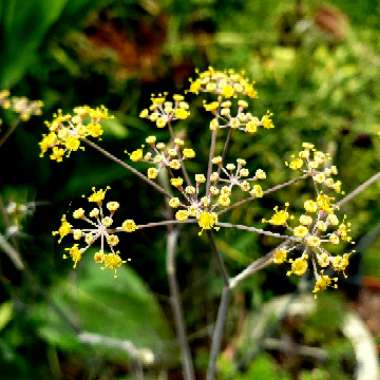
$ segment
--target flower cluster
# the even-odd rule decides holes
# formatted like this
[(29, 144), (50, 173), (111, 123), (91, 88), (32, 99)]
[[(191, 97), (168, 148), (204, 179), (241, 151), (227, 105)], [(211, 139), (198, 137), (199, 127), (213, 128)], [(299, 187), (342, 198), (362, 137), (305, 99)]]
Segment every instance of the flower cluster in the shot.
[(155, 123), (158, 128), (163, 128), (170, 124), (172, 121), (179, 120), (185, 120), (190, 116), (189, 105), (184, 99), (184, 96), (177, 94), (173, 95), (172, 101), (167, 100), (167, 93), (156, 96), (152, 95), (151, 100), (152, 104), (148, 108), (141, 111), (140, 116), (142, 118), (146, 118)]
[(165, 168), (171, 171), (182, 169), (184, 161), (195, 158), (196, 153), (192, 148), (186, 147), (183, 139), (179, 138), (175, 138), (167, 144), (163, 142), (157, 142), (157, 136), (151, 135), (145, 139), (146, 144), (148, 144), (150, 149), (144, 153), (145, 146), (135, 150), (129, 154), (131, 161), (136, 162), (142, 161), (143, 162), (156, 165), (155, 166), (149, 167), (147, 171), (147, 177), (150, 179), (156, 179), (159, 173), (159, 171)]
[(335, 181), (332, 177), (338, 174), (337, 167), (331, 164), (331, 158), (329, 154), (317, 150), (313, 144), (305, 142), (301, 145), (305, 148), (296, 155), (291, 156), (290, 162), (286, 162), (286, 165), (291, 169), (295, 171), (299, 171), (306, 175), (311, 176), (317, 186), (323, 185), (330, 189), (334, 190), (337, 194), (342, 193), (341, 188), (342, 184), (340, 180)]
[[(289, 233), (289, 238), (285, 246), (275, 252), (274, 257), (274, 263), (281, 264), (286, 262), (291, 265), (287, 275), (303, 276), (311, 266), (315, 279), (315, 285), (313, 290), (315, 294), (329, 287), (337, 287), (337, 277), (332, 277), (331, 273), (341, 273), (346, 276), (345, 270), (349, 264), (349, 257), (354, 251), (340, 255), (335, 255), (329, 252), (334, 251), (333, 247), (342, 244), (352, 243), (351, 230), (351, 223), (347, 222), (346, 216), (338, 218), (339, 207), (336, 203), (334, 198), (323, 191), (333, 190), (341, 194), (340, 181), (334, 181), (330, 176), (337, 174), (336, 167), (325, 167), (330, 159), (327, 154), (316, 150), (312, 144), (303, 143), (304, 150), (287, 165), (297, 170), (305, 166), (304, 172), (311, 174), (316, 190), (315, 198), (305, 200), (303, 206), (303, 213), (296, 217), (289, 212), (289, 203), (286, 203), (284, 208), (275, 207), (273, 215), (267, 220), (262, 220), (274, 226), (283, 227)], [(300, 256), (294, 258), (294, 252), (302, 252)]]
[(211, 112), (214, 116), (210, 123), (210, 130), (213, 130), (226, 128), (237, 129), (252, 134), (257, 132), (258, 128), (262, 127), (265, 129), (271, 129), (275, 127), (272, 119), (273, 113), (268, 112), (260, 118), (255, 116), (250, 112), (246, 112), (246, 108), (248, 107), (248, 103), (243, 100), (238, 100), (237, 109), (233, 116), (231, 110), (233, 105), (230, 100), (223, 100), (220, 99), (209, 103), (204, 102), (204, 106), (205, 110)]
[(246, 96), (253, 99), (257, 97), (257, 93), (254, 87), (254, 83), (251, 83), (244, 75), (244, 73), (237, 73), (232, 69), (225, 71), (219, 71), (209, 66), (208, 70), (198, 73), (198, 77), (195, 79), (190, 79), (191, 84), (188, 91), (195, 94), (202, 92), (216, 94), (221, 96), (226, 99), (238, 96)]
[[(109, 187), (105, 189), (99, 189), (93, 188), (91, 195), (87, 197), (88, 203), (94, 207), (88, 213), (82, 208), (75, 209), (71, 216), (77, 223), (82, 222), (83, 227), (74, 227), (72, 223), (68, 221), (66, 215), (62, 216), (60, 225), (57, 231), (53, 231), (53, 236), (59, 236), (59, 244), (66, 236), (71, 235), (75, 243), (70, 247), (65, 249), (73, 262), (75, 268), (85, 252), (98, 241), (100, 241), (100, 248), (94, 255), (94, 259), (96, 263), (101, 264), (103, 268), (114, 270), (116, 276), (116, 270), (125, 262), (121, 259), (120, 252), (115, 249), (119, 243), (118, 233), (123, 232), (131, 233), (135, 231), (138, 227), (133, 219), (126, 219), (119, 227), (113, 227), (114, 223), (114, 215), (120, 206), (118, 202), (112, 201), (104, 202), (107, 191)], [(108, 247), (108, 253), (104, 250)], [(65, 253), (64, 257), (68, 257)], [(81, 243), (85, 245), (80, 246)]]
[(256, 170), (252, 177), (249, 170), (246, 166), (246, 161), (240, 158), (236, 160), (236, 163), (228, 163), (224, 168), (221, 156), (215, 156), (211, 161), (215, 170), (210, 173), (210, 184), (207, 189), (207, 178), (203, 173), (195, 174), (194, 178), (195, 186), (191, 185), (183, 186), (184, 182), (183, 177), (177, 177), (171, 178), (171, 185), (178, 189), (182, 195), (182, 199), (174, 197), (169, 200), (169, 206), (173, 208), (178, 209), (175, 215), (176, 219), (180, 221), (184, 221), (191, 217), (196, 219), (202, 231), (217, 228), (218, 220), (216, 211), (230, 206), (232, 192), (235, 187), (239, 188), (242, 192), (249, 192), (252, 197), (259, 198), (263, 197), (263, 191), (261, 185), (252, 183), (266, 178), (266, 173), (261, 169)]
[[(119, 244), (118, 232), (132, 232), (139, 228), (162, 226), (170, 224), (193, 223), (199, 226), (200, 232), (228, 228), (235, 228), (286, 240), (274, 254), (273, 262), (277, 264), (286, 263), (290, 266), (287, 275), (303, 276), (311, 267), (315, 277), (315, 285), (313, 290), (315, 294), (329, 287), (337, 287), (336, 273), (345, 275), (351, 252), (336, 256), (336, 245), (352, 243), (351, 226), (344, 216), (338, 216), (339, 208), (335, 198), (336, 194), (343, 194), (340, 181), (335, 179), (337, 168), (332, 164), (330, 155), (316, 149), (312, 143), (303, 143), (301, 152), (292, 156), (286, 164), (290, 169), (299, 172), (299, 179), (311, 178), (316, 195), (304, 201), (302, 212), (297, 217), (289, 211), (290, 204), (286, 202), (284, 207), (275, 207), (272, 216), (262, 221), (276, 228), (281, 228), (281, 232), (274, 232), (252, 226), (234, 225), (219, 220), (228, 210), (291, 184), (294, 180), (277, 185), (264, 191), (259, 182), (266, 179), (266, 172), (261, 169), (251, 170), (243, 158), (226, 161), (232, 130), (237, 129), (253, 135), (260, 127), (266, 130), (274, 128), (272, 114), (268, 112), (259, 118), (248, 111), (248, 102), (238, 97), (256, 98), (257, 94), (253, 84), (243, 75), (230, 70), (223, 72), (210, 68), (191, 81), (190, 93), (209, 93), (217, 95), (217, 99), (210, 102), (204, 102), (203, 107), (213, 115), (210, 124), (211, 138), (207, 172), (188, 173), (186, 163), (197, 156), (194, 149), (186, 145), (184, 140), (176, 134), (171, 122), (186, 119), (190, 116), (189, 105), (182, 95), (176, 94), (170, 99), (166, 93), (151, 97), (151, 105), (140, 113), (140, 117), (150, 120), (159, 128), (167, 127), (170, 137), (166, 144), (153, 135), (148, 136), (142, 146), (127, 154), (133, 163), (142, 162), (148, 165), (145, 175), (122, 161), (123, 166), (134, 173), (166, 196), (169, 207), (173, 209), (174, 220), (137, 225), (131, 218), (115, 228), (113, 217), (120, 205), (115, 201), (104, 203), (107, 189), (94, 190), (87, 200), (96, 206), (88, 212), (81, 208), (74, 211), (71, 218), (86, 225), (81, 228), (75, 227), (63, 216), (58, 230), (53, 233), (61, 239), (71, 234), (75, 242), (67, 251), (75, 267), (84, 254), (96, 241), (100, 241), (100, 249), (94, 254), (94, 260), (105, 268), (115, 270), (124, 263), (115, 247)], [(42, 155), (51, 149), (50, 158), (59, 162), (64, 155), (80, 149), (81, 140), (88, 136), (99, 138), (103, 132), (100, 122), (110, 117), (106, 108), (77, 107), (73, 115), (58, 113), (52, 122), (47, 123), (49, 134), (45, 135), (40, 143)], [(218, 143), (224, 133), (215, 131), (229, 129), (223, 145)], [(159, 175), (160, 171), (165, 171), (169, 180), (169, 186)], [(236, 201), (235, 196), (241, 194), (250, 195)]]
[(20, 97), (10, 96), (10, 92), (7, 90), (2, 90), (0, 93), (0, 106), (4, 109), (9, 109), (16, 113), (20, 115), (20, 119), (23, 121), (28, 121), (31, 116), (37, 116), (42, 114), (43, 101), (37, 100), (30, 100), (25, 97)]
[(50, 159), (57, 162), (62, 162), (64, 155), (69, 156), (71, 152), (81, 149), (85, 149), (81, 145), (81, 139), (88, 137), (100, 138), (103, 133), (101, 122), (111, 118), (107, 110), (104, 106), (93, 108), (86, 106), (80, 106), (73, 109), (73, 114), (64, 114), (59, 110), (51, 122), (46, 122), (46, 125), (49, 130), (49, 134), (44, 134), (42, 139), (39, 144), (41, 151), (41, 157), (50, 150)]

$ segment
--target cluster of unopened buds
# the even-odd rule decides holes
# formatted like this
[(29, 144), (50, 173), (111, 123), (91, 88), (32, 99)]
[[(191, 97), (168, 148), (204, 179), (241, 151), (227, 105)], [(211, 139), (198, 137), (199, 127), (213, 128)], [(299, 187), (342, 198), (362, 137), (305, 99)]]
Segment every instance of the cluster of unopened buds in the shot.
[(22, 223), (25, 218), (30, 215), (34, 212), (36, 206), (36, 202), (17, 202), (12, 200), (6, 203), (3, 210), (4, 214), (4, 221), (6, 225), (6, 229), (4, 235), (7, 238), (20, 235), (22, 232)]
[[(259, 128), (274, 129), (271, 112), (259, 117), (247, 111), (249, 104), (240, 97), (256, 98), (257, 94), (253, 84), (242, 74), (231, 70), (224, 72), (209, 68), (192, 81), (187, 92), (191, 94), (207, 93), (216, 95), (216, 100), (204, 104), (205, 110), (214, 114), (209, 127), (212, 135), (207, 172), (189, 174), (186, 163), (200, 155), (174, 132), (173, 122), (181, 122), (190, 116), (189, 105), (184, 96), (177, 94), (170, 99), (166, 93), (152, 96), (150, 106), (142, 111), (139, 116), (154, 123), (157, 128), (167, 128), (170, 137), (168, 142), (158, 141), (157, 135), (149, 135), (141, 147), (127, 153), (132, 163), (140, 162), (147, 164), (144, 172), (138, 172), (138, 176), (166, 195), (169, 208), (173, 209), (174, 220), (137, 225), (131, 218), (115, 228), (113, 217), (120, 205), (116, 202), (104, 202), (107, 189), (94, 190), (87, 200), (95, 207), (88, 212), (81, 208), (74, 211), (71, 218), (88, 226), (81, 228), (75, 227), (63, 215), (60, 228), (53, 233), (61, 239), (70, 234), (76, 242), (66, 250), (76, 266), (83, 253), (100, 240), (100, 250), (96, 250), (94, 260), (105, 268), (115, 270), (125, 263), (116, 247), (119, 242), (119, 233), (130, 233), (148, 226), (187, 223), (197, 224), (200, 229), (199, 233), (226, 228), (236, 228), (281, 239), (285, 242), (274, 253), (273, 262), (277, 264), (289, 263), (288, 275), (304, 276), (310, 267), (315, 276), (314, 293), (337, 285), (336, 272), (345, 275), (351, 252), (335, 256), (329, 252), (335, 251), (334, 246), (351, 243), (350, 226), (345, 217), (338, 217), (339, 207), (334, 196), (342, 194), (340, 181), (335, 179), (337, 168), (330, 163), (330, 155), (317, 150), (311, 143), (303, 143), (303, 149), (298, 155), (294, 155), (286, 165), (300, 174), (296, 180), (311, 178), (315, 191), (315, 197), (304, 200), (303, 211), (297, 218), (290, 212), (288, 203), (282, 208), (276, 207), (272, 216), (263, 222), (274, 226), (275, 232), (252, 226), (235, 225), (220, 220), (228, 210), (284, 187), (287, 183), (263, 190), (261, 183), (267, 176), (263, 169), (251, 169), (245, 159), (227, 160), (228, 145), (235, 130), (254, 134)], [(86, 142), (86, 137), (100, 137), (103, 133), (101, 122), (110, 117), (105, 108), (77, 107), (72, 115), (57, 114), (52, 122), (47, 124), (49, 132), (40, 143), (42, 154), (51, 149), (50, 159), (60, 162), (65, 154), (79, 149), (82, 141)], [(226, 128), (228, 134), (221, 152), (217, 152), (217, 140)], [(161, 170), (169, 179), (169, 187), (165, 186), (160, 174)], [(129, 171), (130, 165), (125, 163)]]
[(20, 97), (12, 96), (8, 90), (2, 90), (0, 93), (0, 107), (7, 110), (11, 110), (19, 115), (22, 121), (29, 121), (30, 117), (35, 115), (37, 116), (42, 114), (43, 101), (37, 100), (30, 100), (25, 97)]

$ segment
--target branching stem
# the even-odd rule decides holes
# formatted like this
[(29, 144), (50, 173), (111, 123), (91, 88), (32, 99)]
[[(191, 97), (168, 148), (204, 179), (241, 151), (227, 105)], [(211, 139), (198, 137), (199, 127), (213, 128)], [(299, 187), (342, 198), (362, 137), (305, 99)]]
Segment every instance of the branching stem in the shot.
[(166, 272), (167, 272), (170, 294), (170, 302), (174, 318), (177, 340), (180, 347), (183, 372), (185, 380), (194, 380), (195, 378), (192, 357), (187, 337), (180, 294), (176, 276), (176, 267), (175, 260), (178, 237), (178, 229), (168, 229), (167, 238)]
[(147, 183), (156, 190), (161, 193), (167, 197), (171, 197), (170, 193), (166, 191), (166, 190), (156, 183), (151, 180), (134, 168), (125, 162), (115, 156), (101, 147), (95, 143), (85, 138), (81, 139), (88, 145), (90, 146), (101, 153), (105, 156), (124, 168), (141, 179)]

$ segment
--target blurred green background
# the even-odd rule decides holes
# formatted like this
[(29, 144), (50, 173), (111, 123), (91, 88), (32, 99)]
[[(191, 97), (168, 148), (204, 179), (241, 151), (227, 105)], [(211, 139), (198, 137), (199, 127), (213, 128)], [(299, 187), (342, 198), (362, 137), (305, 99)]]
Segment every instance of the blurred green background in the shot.
[[(269, 173), (268, 186), (285, 181), (291, 177), (283, 162), (299, 149), (302, 141), (310, 141), (333, 155), (345, 190), (349, 191), (380, 169), (380, 34), (380, 3), (372, 0), (345, 1), (213, 0), (0, 0), (0, 89), (9, 89), (12, 95), (44, 100), (43, 117), (35, 116), (21, 125), (0, 149), (0, 192), (4, 207), (13, 201), (30, 205), (30, 212), (14, 221), (22, 230), (12, 239), (27, 266), (26, 270), (17, 270), (4, 252), (0, 261), (0, 378), (9, 380), (84, 379), (135, 379), (132, 361), (120, 350), (81, 344), (76, 337), (75, 328), (133, 342), (136, 346), (149, 348), (155, 353), (156, 361), (147, 371), (147, 379), (181, 379), (181, 372), (173, 330), (165, 271), (165, 240), (162, 231), (143, 231), (123, 240), (122, 252), (133, 260), (120, 273), (118, 280), (86, 261), (74, 272), (69, 262), (62, 260), (62, 249), (53, 242), (50, 232), (57, 227), (61, 213), (69, 212), (81, 204), (81, 195), (89, 192), (91, 186), (112, 185), (112, 198), (121, 202), (124, 215), (145, 222), (162, 219), (161, 198), (136, 179), (95, 152), (77, 153), (59, 165), (39, 157), (38, 142), (44, 130), (43, 122), (59, 108), (69, 112), (75, 105), (107, 106), (116, 117), (107, 128), (101, 145), (122, 158), (124, 150), (137, 148), (153, 128), (138, 117), (139, 111), (147, 106), (151, 92), (184, 90), (196, 67), (243, 70), (256, 82), (259, 97), (254, 104), (254, 111), (261, 115), (268, 109), (274, 113), (275, 130), (258, 134), (248, 141), (241, 135), (235, 138), (229, 155), (247, 158), (253, 168), (263, 168)], [(297, 298), (303, 286), (286, 278), (284, 268), (269, 268), (244, 284), (233, 297), (224, 349), (220, 362), (220, 379), (264, 379), (337, 380), (354, 378), (355, 362), (352, 344), (342, 335), (342, 325), (349, 309), (359, 314), (380, 347), (380, 270), (380, 230), (379, 185), (374, 185), (346, 208), (358, 246), (349, 278), (343, 282), (340, 290), (318, 298), (316, 310), (309, 316), (295, 317), (287, 313), (265, 323), (259, 339), (248, 339), (251, 320), (263, 318), (260, 313), (270, 301), (290, 292)], [(198, 375), (202, 380), (206, 367), (210, 333), (222, 284), (218, 278), (206, 239), (196, 237), (197, 230), (190, 227), (180, 238), (178, 264), (186, 319)], [(234, 231), (217, 234), (217, 241), (233, 274), (272, 247), (275, 241)], [(301, 184), (275, 194), (272, 198), (232, 213), (231, 220), (245, 224), (259, 221), (278, 202), (301, 199), (309, 187)], [(200, 158), (190, 170), (195, 172), (206, 163), (208, 122), (200, 110), (182, 124), (194, 146), (199, 146)], [(327, 358), (305, 356), (294, 348), (294, 344), (320, 348)], [(11, 111), (2, 111), (0, 137), (15, 119)], [(291, 341), (293, 349), (287, 351), (267, 343), (269, 338), (278, 342)], [(7, 220), (0, 220), (0, 234), (7, 236)], [(70, 320), (61, 317), (61, 309)]]

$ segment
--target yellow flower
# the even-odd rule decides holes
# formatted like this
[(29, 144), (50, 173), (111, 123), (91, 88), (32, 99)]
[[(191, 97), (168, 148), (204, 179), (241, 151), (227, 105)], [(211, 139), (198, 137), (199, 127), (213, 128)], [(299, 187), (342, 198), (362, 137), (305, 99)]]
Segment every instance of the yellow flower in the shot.
[(109, 246), (113, 247), (117, 245), (119, 243), (119, 239), (117, 235), (109, 235), (107, 238), (107, 242), (109, 245)]
[(103, 251), (99, 251), (94, 254), (94, 261), (97, 263), (103, 263), (104, 261), (105, 255)]
[(293, 231), (294, 236), (301, 238), (304, 238), (308, 233), (308, 228), (302, 225), (298, 225), (300, 226), (295, 227)]
[(181, 221), (186, 221), (188, 218), (189, 214), (187, 210), (178, 210), (175, 215), (176, 220)]
[(309, 212), (313, 213), (317, 211), (318, 207), (317, 203), (315, 201), (311, 200), (308, 200), (304, 202), (304, 207), (307, 212)]
[(317, 198), (317, 203), (319, 208), (327, 213), (331, 213), (333, 212), (333, 208), (330, 203), (332, 198), (324, 194), (319, 194)]
[(292, 160), (291, 160), (289, 164), (289, 168), (293, 170), (296, 170), (301, 169), (304, 163), (304, 161), (300, 158), (296, 158)]
[(319, 275), (316, 281), (313, 291), (314, 295), (315, 294), (326, 289), (326, 288), (332, 284), (333, 280), (327, 275), (321, 275), (320, 277)]
[(230, 205), (231, 201), (229, 196), (224, 194), (223, 194), (218, 197), (218, 204), (224, 207), (228, 207)]
[(104, 268), (114, 270), (115, 276), (116, 278), (116, 270), (120, 267), (121, 267), (123, 263), (125, 263), (117, 253), (109, 253), (104, 255), (102, 263), (104, 266)]
[(324, 268), (328, 266), (330, 262), (330, 258), (327, 252), (323, 252), (317, 255), (317, 257), (318, 263), (320, 267)]
[(155, 144), (157, 140), (156, 136), (150, 135), (152, 136), (148, 136), (145, 140), (147, 144)]
[(92, 189), (93, 193), (88, 197), (88, 201), (94, 203), (100, 203), (104, 200), (106, 192), (109, 188), (108, 186), (105, 190), (102, 189), (96, 190), (94, 186)]
[(74, 244), (71, 248), (65, 248), (66, 251), (68, 251), (71, 258), (74, 263), (73, 267), (76, 268), (77, 265), (80, 260), (81, 260), (83, 251), (82, 250), (78, 248), (78, 244)]
[(58, 242), (60, 243), (64, 237), (71, 233), (72, 229), (72, 225), (67, 221), (66, 216), (67, 215), (63, 215), (61, 219), (61, 224), (57, 231), (54, 231), (52, 236), (59, 235), (60, 238)]
[(111, 202), (108, 202), (106, 206), (109, 211), (111, 212), (115, 212), (120, 206), (119, 202), (113, 201), (109, 201)]
[(62, 162), (64, 154), (65, 154), (65, 150), (56, 146), (55, 145), (52, 149), (52, 152), (49, 157), (52, 160), (58, 162)]
[(121, 227), (124, 232), (126, 232), (130, 233), (136, 231), (137, 227), (138, 228), (136, 224), (133, 219), (128, 219), (123, 222)]
[(264, 195), (264, 193), (261, 186), (259, 185), (254, 185), (251, 191), (250, 192), (251, 195), (257, 198), (262, 198)]
[(258, 179), (262, 180), (266, 179), (266, 173), (265, 171), (261, 169), (257, 169), (255, 173), (255, 177)]
[(308, 263), (306, 257), (299, 257), (292, 261), (291, 268), (291, 270), (287, 272), (287, 275), (296, 274), (294, 275), (300, 276), (304, 275), (308, 268)]
[(183, 108), (177, 108), (174, 113), (175, 118), (178, 119), (183, 120), (189, 117), (190, 114), (189, 111)]
[(166, 126), (167, 122), (168, 121), (166, 117), (160, 116), (162, 117), (158, 117), (156, 121), (156, 126), (159, 128), (164, 128)]
[(218, 165), (222, 163), (222, 157), (220, 156), (214, 156), (216, 157), (212, 158), (212, 163), (216, 165)]
[(249, 121), (248, 121), (245, 127), (245, 131), (249, 133), (256, 133), (259, 125), (260, 125), (258, 118), (257, 119), (256, 117)]
[(174, 197), (169, 200), (169, 206), (173, 208), (178, 208), (180, 205), (180, 201), (178, 197)]
[(90, 136), (96, 138), (97, 138), (103, 135), (103, 130), (102, 126), (98, 123), (94, 124), (95, 123), (91, 123), (87, 125), (87, 130)]
[(186, 158), (190, 159), (195, 157), (195, 155), (196, 155), (194, 150), (190, 148), (187, 148), (183, 149), (183, 156)]
[(235, 92), (233, 87), (230, 85), (225, 85), (223, 86), (222, 87), (221, 94), (227, 98), (229, 98), (233, 96)]
[(269, 220), (263, 220), (264, 222), (268, 222), (273, 225), (278, 226), (284, 226), (287, 224), (287, 220), (288, 220), (290, 216), (287, 210), (288, 205), (286, 202), (285, 207), (285, 209), (279, 210), (277, 206), (274, 209), (275, 212)]
[(152, 168), (148, 168), (147, 173), (148, 178), (151, 179), (156, 179), (158, 175), (158, 169), (154, 167), (150, 167)]
[(331, 243), (336, 245), (339, 244), (340, 240), (338, 235), (334, 233), (332, 233), (329, 238), (329, 240)]
[(84, 217), (85, 212), (83, 208), (79, 208), (75, 210), (74, 210), (73, 214), (73, 218), (76, 219), (80, 219)]
[(264, 128), (266, 129), (270, 129), (274, 128), (274, 126), (271, 116), (274, 115), (268, 112), (267, 114), (262, 117), (261, 122)]
[(205, 183), (206, 182), (206, 178), (205, 178), (204, 174), (195, 174), (195, 181), (199, 184)]
[(213, 212), (203, 211), (199, 214), (199, 215), (197, 220), (198, 224), (202, 229), (203, 230), (209, 230), (213, 228), (217, 222), (217, 214)]
[(273, 258), (273, 262), (276, 264), (281, 264), (285, 262), (287, 258), (287, 250), (282, 248), (275, 250), (275, 252)]
[(138, 149), (134, 151), (130, 154), (130, 157), (131, 161), (136, 162), (140, 161), (141, 159), (142, 161), (143, 155), (143, 151), (142, 149)]
[(170, 182), (172, 186), (177, 187), (178, 187), (182, 186), (183, 182), (183, 179), (181, 177), (177, 177), (175, 178), (171, 178)]
[(334, 226), (338, 225), (339, 224), (339, 220), (337, 216), (334, 214), (329, 214), (326, 219), (328, 223)]
[(101, 221), (102, 225), (106, 227), (110, 227), (113, 223), (113, 219), (111, 217), (108, 216), (104, 217)]
[(333, 257), (332, 261), (332, 265), (335, 270), (339, 272), (343, 272), (343, 273), (346, 277), (345, 271), (349, 264), (349, 260), (350, 254), (345, 254), (342, 256), (337, 256)]
[(305, 240), (306, 244), (311, 247), (319, 247), (321, 243), (320, 238), (314, 235), (310, 235), (312, 236), (307, 236)]
[(299, 219), (300, 223), (307, 226), (312, 224), (313, 222), (313, 218), (311, 216), (307, 215), (303, 215), (305, 214), (301, 215)]

